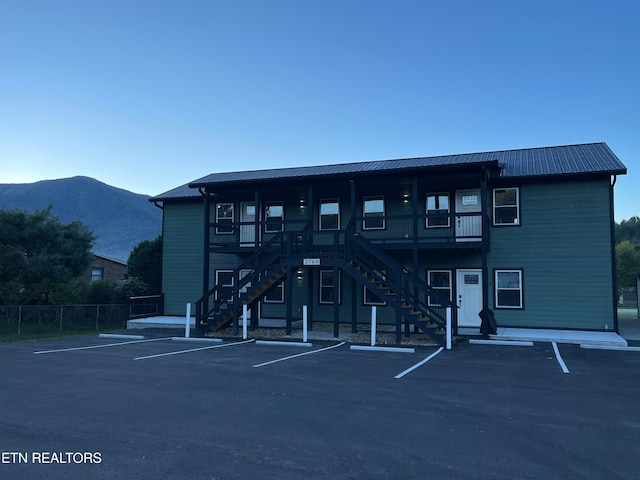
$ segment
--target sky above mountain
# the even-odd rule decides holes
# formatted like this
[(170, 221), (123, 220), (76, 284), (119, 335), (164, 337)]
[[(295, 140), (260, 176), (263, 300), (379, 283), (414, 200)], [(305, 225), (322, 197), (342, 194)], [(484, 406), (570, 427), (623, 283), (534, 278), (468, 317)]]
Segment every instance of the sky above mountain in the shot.
[(605, 141), (627, 166), (630, 174), (618, 179), (616, 187), (616, 219), (640, 215), (634, 189), (640, 184), (640, 88), (640, 2), (629, 0), (596, 1), (542, 0), (530, 3), (508, 0), (397, 1), (367, 0), (257, 0), (165, 1), (5, 0), (0, 3), (0, 165), (0, 183), (27, 183), (45, 179), (85, 175), (134, 192), (155, 195), (214, 172), (339, 163)]

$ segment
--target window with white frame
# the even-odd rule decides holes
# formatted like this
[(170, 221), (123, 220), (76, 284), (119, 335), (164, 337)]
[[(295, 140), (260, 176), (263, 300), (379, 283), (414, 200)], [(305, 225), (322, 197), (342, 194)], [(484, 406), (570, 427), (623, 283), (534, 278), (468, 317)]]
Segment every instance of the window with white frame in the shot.
[(493, 190), (493, 221), (494, 225), (520, 225), (519, 189), (515, 187), (512, 188), (502, 188)]
[[(364, 305), (370, 305), (383, 306), (387, 304), (365, 286), (363, 286), (363, 300)], [(374, 272), (376, 276), (383, 280), (386, 280), (386, 271), (380, 271), (382, 272), (376, 271)]]
[[(452, 299), (452, 272), (449, 270), (427, 270), (427, 283), (435, 290), (451, 301)], [(428, 302), (429, 306), (440, 306), (440, 304), (429, 296)]]
[(234, 285), (233, 270), (219, 269), (215, 271), (215, 284), (218, 289), (215, 295), (215, 300), (222, 299), (232, 301), (233, 297), (233, 287)]
[(363, 200), (363, 229), (367, 230), (380, 229), (385, 229), (385, 221), (384, 217), (385, 213), (385, 208), (384, 197), (379, 196), (377, 197), (365, 197)]
[[(320, 279), (319, 286), (320, 290), (319, 295), (319, 303), (324, 304), (335, 304), (334, 291), (334, 285), (336, 281), (334, 274), (334, 270), (320, 270)], [(338, 272), (337, 284), (338, 294), (338, 303), (340, 303), (340, 273)]]
[(283, 202), (266, 202), (265, 207), (265, 216), (266, 220), (265, 231), (268, 232), (278, 232), (283, 230), (284, 220), (284, 206)]
[(216, 234), (233, 234), (234, 209), (234, 203), (218, 203), (216, 206)]
[(426, 206), (426, 212), (427, 216), (426, 225), (428, 228), (441, 227), (450, 227), (450, 219), (449, 215), (450, 211), (450, 202), (448, 193), (434, 193), (427, 195)]
[(340, 206), (339, 199), (326, 199), (320, 201), (320, 206), (319, 215), (320, 213), (319, 226), (320, 230), (335, 230), (340, 228)]
[(495, 270), (495, 308), (512, 308), (519, 309), (523, 308), (523, 293), (522, 270)]
[(266, 303), (284, 303), (284, 282), (282, 281), (267, 292), (262, 300)]

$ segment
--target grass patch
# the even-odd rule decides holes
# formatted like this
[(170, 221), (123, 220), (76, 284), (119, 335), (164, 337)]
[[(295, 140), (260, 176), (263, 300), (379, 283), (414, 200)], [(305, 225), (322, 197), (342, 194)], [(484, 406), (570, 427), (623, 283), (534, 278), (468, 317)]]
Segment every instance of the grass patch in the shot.
[(10, 334), (4, 334), (0, 335), (0, 344), (21, 342), (70, 337), (78, 336), (97, 335), (101, 333), (117, 333), (124, 330), (121, 328), (109, 328), (111, 329), (89, 330), (74, 330), (59, 332), (49, 332), (27, 333), (18, 335), (14, 333)]
[(638, 318), (638, 309), (634, 307), (618, 307), (618, 317), (621, 318)]

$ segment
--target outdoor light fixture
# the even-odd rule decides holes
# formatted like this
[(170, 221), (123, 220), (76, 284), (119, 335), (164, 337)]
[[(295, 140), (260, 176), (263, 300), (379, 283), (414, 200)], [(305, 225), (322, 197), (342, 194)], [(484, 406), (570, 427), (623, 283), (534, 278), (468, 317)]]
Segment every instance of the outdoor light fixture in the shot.
[(408, 203), (409, 201), (409, 195), (405, 193), (403, 196), (403, 203)]

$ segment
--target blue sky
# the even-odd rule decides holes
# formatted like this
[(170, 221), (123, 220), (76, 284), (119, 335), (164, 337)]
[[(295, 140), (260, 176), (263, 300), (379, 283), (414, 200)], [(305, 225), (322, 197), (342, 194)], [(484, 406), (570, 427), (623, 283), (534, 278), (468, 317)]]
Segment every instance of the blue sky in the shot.
[(616, 219), (640, 215), (635, 189), (640, 185), (640, 3), (634, 0), (582, 1), (418, 0), (228, 0), (194, 1), (0, 0), (0, 183), (24, 183), (83, 174), (127, 190), (154, 195), (214, 172), (374, 160), (605, 141), (627, 166), (630, 173), (616, 184)]

